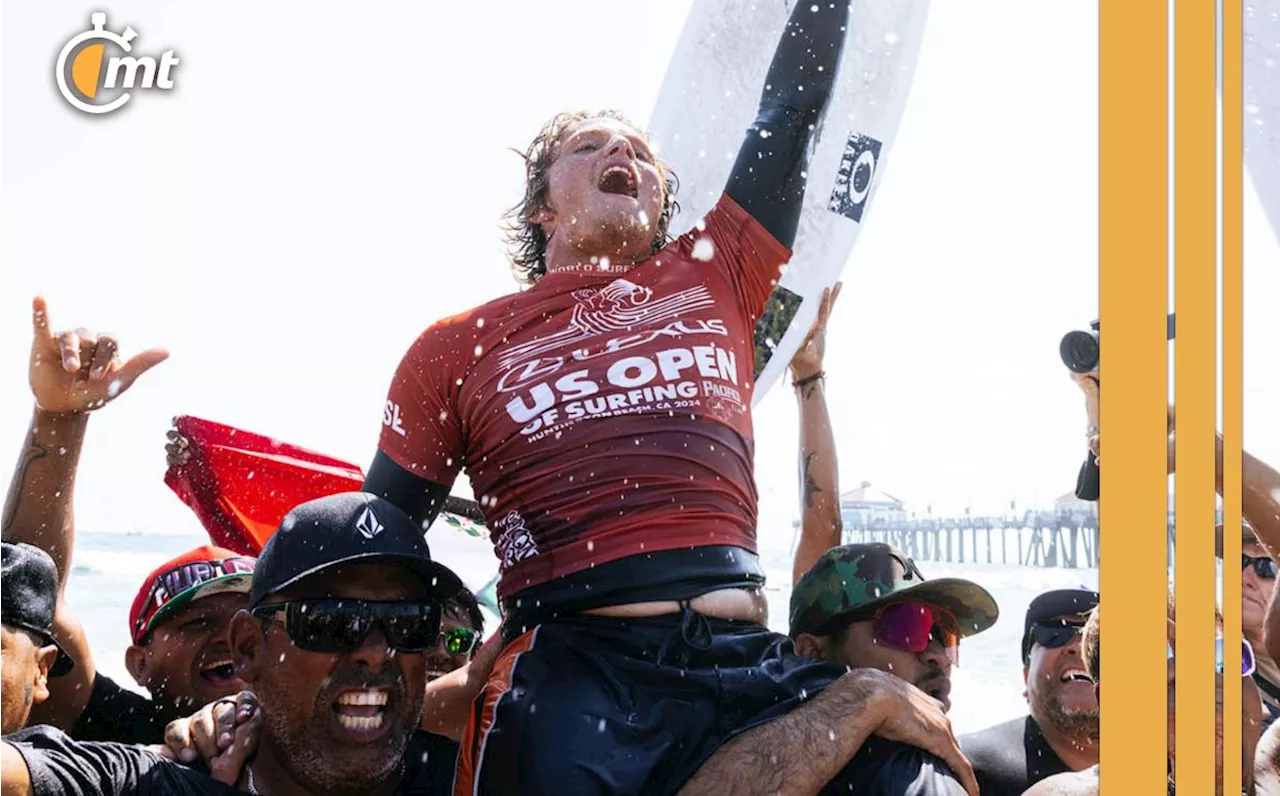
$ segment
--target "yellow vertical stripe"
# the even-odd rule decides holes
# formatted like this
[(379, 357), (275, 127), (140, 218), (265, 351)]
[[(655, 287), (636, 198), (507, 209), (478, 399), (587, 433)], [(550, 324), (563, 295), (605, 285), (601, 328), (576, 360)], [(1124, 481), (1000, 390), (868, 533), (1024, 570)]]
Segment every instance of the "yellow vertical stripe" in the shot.
[[(1224, 671), (1240, 671), (1241, 603), (1241, 581), (1237, 570), (1240, 548), (1242, 432), (1243, 421), (1242, 252), (1243, 151), (1242, 52), (1243, 21), (1241, 0), (1223, 0), (1222, 23), (1222, 137), (1221, 144), (1222, 240), (1222, 386), (1223, 484), (1223, 603), (1225, 659)], [(1241, 793), (1241, 757), (1235, 750), (1241, 749), (1241, 679), (1224, 676), (1224, 753), (1223, 794)]]
[(1100, 316), (1105, 344), (1100, 426), (1105, 448), (1101, 461), (1100, 520), (1102, 527), (1100, 584), (1107, 606), (1101, 721), (1101, 792), (1131, 796), (1162, 796), (1165, 792), (1166, 749), (1157, 717), (1164, 714), (1166, 688), (1158, 673), (1164, 660), (1165, 624), (1156, 620), (1164, 613), (1167, 576), (1163, 554), (1166, 522), (1166, 410), (1168, 368), (1166, 334), (1168, 255), (1167, 34), (1168, 12), (1166, 0), (1119, 0), (1099, 4), (1099, 176)]
[(1174, 349), (1177, 418), (1176, 483), (1176, 596), (1177, 600), (1176, 687), (1177, 712), (1175, 776), (1179, 792), (1193, 794), (1215, 793), (1215, 696), (1213, 644), (1216, 591), (1212, 529), (1215, 525), (1214, 436), (1216, 429), (1216, 158), (1216, 10), (1214, 0), (1174, 0), (1174, 256), (1177, 339)]

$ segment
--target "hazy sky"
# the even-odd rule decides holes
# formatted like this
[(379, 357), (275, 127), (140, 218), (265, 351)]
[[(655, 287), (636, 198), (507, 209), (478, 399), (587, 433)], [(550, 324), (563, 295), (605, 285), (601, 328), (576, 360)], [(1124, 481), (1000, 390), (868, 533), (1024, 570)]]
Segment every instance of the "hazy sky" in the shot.
[[(495, 4), (449, 3), (342, 6), (299, 2), (196, 4), (135, 0), (111, 4), (109, 27), (134, 26), (141, 53), (175, 47), (182, 60), (169, 96), (142, 95), (120, 114), (94, 119), (69, 109), (53, 88), (52, 63), (63, 41), (88, 26), (88, 6), (15, 0), (3, 6), (0, 139), (2, 303), (0, 456), (16, 456), (31, 403), (25, 380), (31, 295), (45, 293), (56, 328), (85, 327), (115, 332), (128, 352), (162, 344), (173, 356), (93, 420), (78, 487), (80, 528), (111, 531), (193, 531), (197, 522), (162, 483), (164, 434), (171, 416), (185, 412), (244, 427), (367, 465), (373, 453), (389, 378), (407, 345), (430, 322), (514, 289), (501, 248), (498, 217), (521, 196), (522, 162), (505, 147), (523, 148), (546, 117), (563, 108), (614, 106), (646, 121), (688, 7), (687, 0), (624, 6), (590, 0)], [(830, 326), (827, 369), (844, 489), (869, 479), (920, 511), (998, 511), (1014, 498), (1021, 509), (1071, 490), (1083, 450), (1083, 401), (1057, 358), (1058, 339), (1097, 315), (1097, 15), (1093, 3), (990, 1), (933, 3), (912, 93), (879, 190), (844, 277), (845, 289)], [(1251, 192), (1246, 200), (1248, 448), (1280, 462), (1280, 420), (1262, 407), (1280, 405), (1280, 321), (1269, 298), (1279, 291), (1277, 246)], [(797, 509), (795, 401), (785, 384), (768, 395), (755, 415), (763, 540), (789, 546)]]

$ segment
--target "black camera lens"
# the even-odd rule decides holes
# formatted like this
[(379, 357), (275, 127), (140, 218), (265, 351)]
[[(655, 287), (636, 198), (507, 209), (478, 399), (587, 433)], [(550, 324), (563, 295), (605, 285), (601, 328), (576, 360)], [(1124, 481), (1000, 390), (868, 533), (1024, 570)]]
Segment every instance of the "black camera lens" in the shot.
[(1097, 368), (1099, 361), (1100, 352), (1098, 331), (1071, 331), (1064, 336), (1060, 344), (1060, 355), (1065, 366), (1074, 373), (1087, 373)]

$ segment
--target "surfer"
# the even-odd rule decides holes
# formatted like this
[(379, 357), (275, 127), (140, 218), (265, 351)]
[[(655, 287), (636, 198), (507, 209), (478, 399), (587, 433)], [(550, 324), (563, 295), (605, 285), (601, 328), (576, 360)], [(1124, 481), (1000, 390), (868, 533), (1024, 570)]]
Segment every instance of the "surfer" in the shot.
[[(726, 739), (783, 714), (841, 675), (844, 669), (795, 657), (785, 636), (767, 631), (762, 569), (755, 553), (756, 507), (751, 416), (753, 328), (791, 253), (805, 189), (807, 162), (836, 77), (851, 15), (848, 2), (796, 3), (765, 78), (759, 107), (719, 201), (694, 230), (668, 243), (665, 230), (675, 208), (675, 179), (642, 134), (617, 113), (567, 113), (553, 117), (526, 151), (526, 197), (511, 213), (514, 267), (530, 288), (435, 323), (412, 344), (394, 375), (384, 411), (379, 448), (363, 485), (429, 527), (464, 467), (487, 520), (500, 564), (505, 647), (469, 721), (457, 776), (457, 792), (674, 792)], [(771, 761), (745, 745), (742, 757), (716, 787), (739, 793), (786, 775), (813, 778), (812, 756)]]

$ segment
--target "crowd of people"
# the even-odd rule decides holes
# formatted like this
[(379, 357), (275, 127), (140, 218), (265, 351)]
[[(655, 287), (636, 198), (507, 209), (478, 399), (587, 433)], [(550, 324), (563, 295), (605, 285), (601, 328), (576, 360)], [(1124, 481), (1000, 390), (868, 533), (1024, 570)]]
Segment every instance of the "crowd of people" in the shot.
[[(168, 356), (157, 349), (122, 361), (116, 339), (84, 332), (55, 332), (43, 299), (35, 300), (29, 376), (36, 408), (3, 511), (3, 735), (0, 764), (3, 794), (545, 794), (1096, 794), (1099, 756), (1100, 595), (1086, 588), (1046, 591), (1019, 616), (1027, 715), (957, 739), (947, 717), (961, 641), (989, 629), (1001, 616), (995, 598), (977, 581), (927, 577), (904, 551), (883, 544), (843, 544), (836, 453), (824, 391), (825, 328), (840, 287), (825, 294), (817, 321), (790, 365), (801, 418), (802, 526), (785, 635), (769, 630), (757, 544), (751, 395), (752, 332), (795, 242), (809, 154), (846, 44), (848, 4), (797, 4), (764, 81), (760, 106), (718, 203), (690, 233), (669, 240), (676, 180), (641, 132), (616, 112), (556, 115), (528, 148), (526, 197), (511, 215), (513, 261), (526, 289), (432, 324), (412, 345), (392, 378), (380, 439), (361, 491), (316, 495), (290, 509), (257, 555), (204, 545), (166, 562), (143, 580), (130, 610), (125, 669), (149, 697), (116, 683), (97, 669), (86, 632), (64, 599), (75, 547), (74, 482), (88, 420)], [(1244, 592), (1246, 651), (1245, 765), (1247, 792), (1266, 792), (1280, 689), (1274, 555), (1280, 544), (1279, 473), (1246, 456)], [(429, 529), (464, 469), (477, 496), (498, 557), (500, 625), (487, 636), (477, 598), (429, 547)], [(1172, 772), (1174, 611), (1170, 601), (1170, 756)], [(1101, 467), (1096, 423), (1090, 423), (1091, 461)], [(182, 464), (184, 440), (170, 442), (170, 459)], [(1097, 373), (1085, 385), (1096, 405)]]

